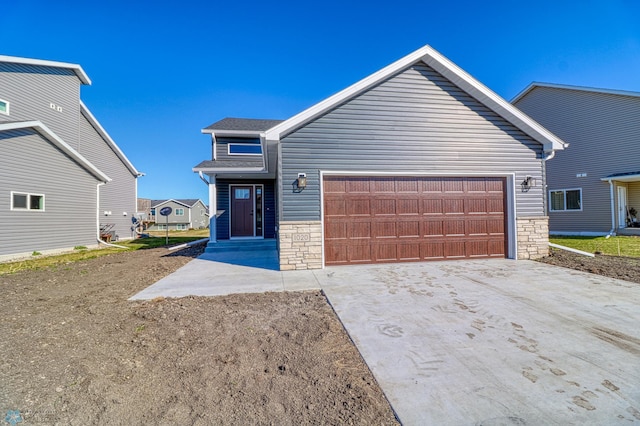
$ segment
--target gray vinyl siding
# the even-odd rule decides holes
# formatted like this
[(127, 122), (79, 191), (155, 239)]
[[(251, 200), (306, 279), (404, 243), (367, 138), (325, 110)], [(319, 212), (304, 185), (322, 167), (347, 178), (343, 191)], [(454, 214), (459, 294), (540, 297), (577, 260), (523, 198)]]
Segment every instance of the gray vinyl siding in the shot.
[[(0, 172), (0, 255), (4, 255), (56, 249), (72, 248), (81, 245), (88, 246), (96, 243), (96, 194), (98, 181), (82, 167), (31, 129), (0, 132), (0, 146), (3, 152)], [(45, 211), (27, 211), (11, 210), (11, 191), (39, 194), (45, 194)]]
[[(73, 71), (69, 69), (8, 63), (0, 63), (0, 99), (10, 102), (10, 116), (1, 116), (5, 119), (13, 121), (32, 120), (39, 120), (74, 149), (78, 149), (78, 118), (80, 114), (80, 81)], [(58, 111), (49, 107), (52, 103), (63, 110)]]
[[(419, 174), (468, 176), (485, 174), (490, 175), (515, 173), (515, 182), (520, 183), (527, 174), (542, 183), (541, 145), (504, 120), (425, 64), (412, 66), (283, 138), (281, 146), (282, 158), (282, 220), (320, 220), (320, 171), (345, 171), (375, 173)], [(539, 184), (527, 192), (516, 191), (517, 216), (544, 216), (542, 188)], [(293, 191), (293, 183), (301, 172), (307, 173), (307, 188), (299, 193)]]
[[(536, 87), (514, 105), (571, 145), (566, 150), (557, 152), (555, 157), (547, 163), (547, 183), (549, 189), (582, 188), (582, 211), (562, 212), (549, 212), (550, 231), (593, 232), (608, 232), (611, 228), (610, 188), (608, 182), (602, 182), (601, 178), (617, 173), (638, 172), (640, 168), (638, 152), (640, 129), (640, 98), (636, 97), (545, 87)], [(580, 173), (587, 173), (587, 177), (575, 177)]]
[[(131, 217), (136, 213), (136, 179), (106, 141), (100, 135), (86, 118), (80, 113), (80, 139), (78, 152), (113, 180), (100, 187), (100, 202), (99, 209), (101, 222), (115, 225), (113, 229), (120, 239), (132, 238), (131, 224)], [(105, 216), (103, 211), (112, 211), (111, 215)]]
[(263, 165), (262, 155), (228, 155), (228, 146), (230, 143), (253, 144), (260, 145), (260, 138), (243, 138), (221, 137), (216, 137), (217, 156), (216, 160), (233, 160), (245, 162), (254, 163), (257, 168)]

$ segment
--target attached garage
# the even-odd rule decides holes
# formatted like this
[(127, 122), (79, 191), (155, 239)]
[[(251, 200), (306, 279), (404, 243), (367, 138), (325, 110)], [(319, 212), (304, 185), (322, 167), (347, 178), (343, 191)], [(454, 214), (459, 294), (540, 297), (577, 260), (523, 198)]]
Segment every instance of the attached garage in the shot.
[(323, 176), (324, 245), (325, 265), (333, 265), (455, 259), (462, 258), (505, 258), (508, 252), (506, 178), (502, 177), (418, 177), (388, 176)]

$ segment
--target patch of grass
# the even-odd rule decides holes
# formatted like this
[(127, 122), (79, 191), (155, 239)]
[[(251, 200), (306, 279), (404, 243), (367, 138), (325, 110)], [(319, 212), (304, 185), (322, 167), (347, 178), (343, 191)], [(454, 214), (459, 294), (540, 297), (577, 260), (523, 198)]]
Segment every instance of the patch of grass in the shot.
[(603, 237), (569, 236), (551, 236), (549, 240), (553, 243), (580, 250), (591, 253), (597, 253), (614, 256), (623, 256), (640, 258), (640, 237), (632, 236), (613, 236), (609, 238)]
[(87, 250), (87, 247), (86, 246), (78, 245), (80, 246), (76, 246), (75, 245), (74, 250)]
[[(165, 247), (165, 238), (155, 238), (151, 237), (125, 241), (116, 243), (121, 248), (107, 246), (107, 247), (89, 250), (76, 250), (65, 254), (46, 256), (40, 256), (40, 252), (34, 252), (32, 258), (8, 263), (0, 263), (0, 275), (14, 273), (24, 270), (44, 269), (44, 268), (65, 266), (65, 269), (70, 269), (74, 266), (67, 266), (73, 263), (119, 252), (130, 250), (150, 249), (160, 247)], [(196, 236), (173, 236), (170, 232), (169, 242), (169, 246), (177, 245), (197, 240), (203, 238)]]
[(32, 254), (32, 256), (39, 256), (43, 253), (37, 251), (33, 251)]

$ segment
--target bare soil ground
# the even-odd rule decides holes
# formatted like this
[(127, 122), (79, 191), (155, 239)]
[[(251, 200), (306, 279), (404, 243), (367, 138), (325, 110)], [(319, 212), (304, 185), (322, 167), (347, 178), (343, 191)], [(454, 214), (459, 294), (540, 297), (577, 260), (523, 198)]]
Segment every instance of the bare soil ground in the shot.
[[(0, 422), (9, 411), (18, 412), (25, 424), (87, 425), (92, 424), (126, 425), (147, 424), (270, 424), (287, 425), (310, 424), (397, 424), (389, 404), (323, 295), (318, 292), (269, 293), (207, 298), (160, 299), (147, 302), (127, 302), (127, 298), (175, 270), (201, 253), (201, 246), (170, 254), (164, 248), (121, 253), (43, 270), (29, 271), (0, 276), (1, 315), (0, 330)], [(541, 261), (640, 283), (640, 259), (605, 256), (585, 257), (557, 250)]]
[(541, 262), (565, 267), (632, 282), (640, 283), (640, 259), (636, 258), (601, 255), (593, 257), (589, 257), (562, 250), (552, 249), (551, 255), (540, 260)]
[(398, 424), (389, 404), (321, 292), (276, 293), (154, 300), (147, 302), (128, 302), (127, 298), (187, 263), (202, 251), (200, 247), (170, 254), (163, 248), (115, 254), (59, 267), (0, 276), (1, 315), (0, 328), (0, 422), (8, 412), (19, 415), (25, 424), (110, 425), (265, 424), (291, 425), (308, 424)]

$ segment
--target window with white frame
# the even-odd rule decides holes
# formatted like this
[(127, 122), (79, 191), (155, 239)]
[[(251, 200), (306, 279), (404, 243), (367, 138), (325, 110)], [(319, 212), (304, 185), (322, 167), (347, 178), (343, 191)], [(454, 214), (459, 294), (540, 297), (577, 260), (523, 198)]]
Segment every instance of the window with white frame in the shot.
[(176, 227), (177, 230), (187, 230), (188, 228), (187, 224), (177, 224)]
[(167, 230), (167, 225), (165, 224), (157, 224), (157, 229), (160, 230)]
[(42, 194), (37, 194), (17, 192), (11, 192), (11, 210), (33, 210), (44, 211), (45, 205), (45, 196)]
[(184, 208), (176, 208), (175, 211), (175, 215), (178, 216), (184, 216)]
[(554, 212), (563, 211), (582, 211), (582, 192), (581, 188), (577, 188), (573, 189), (553, 190), (549, 191), (549, 201), (550, 211)]
[(10, 106), (9, 102), (4, 100), (0, 99), (0, 114), (9, 115), (10, 113)]

